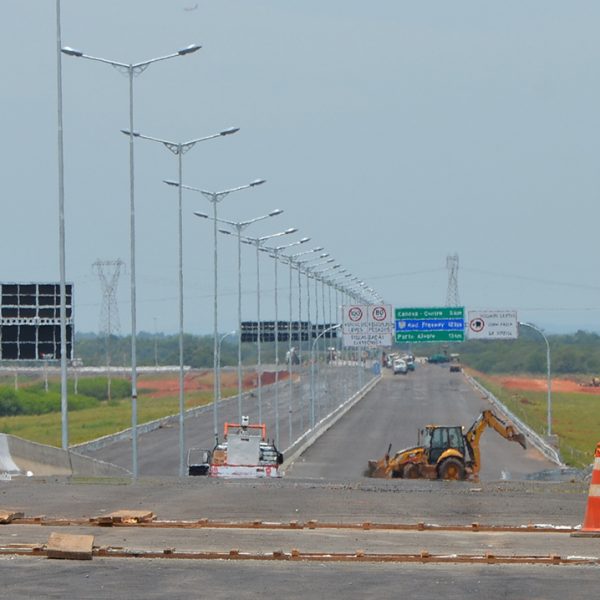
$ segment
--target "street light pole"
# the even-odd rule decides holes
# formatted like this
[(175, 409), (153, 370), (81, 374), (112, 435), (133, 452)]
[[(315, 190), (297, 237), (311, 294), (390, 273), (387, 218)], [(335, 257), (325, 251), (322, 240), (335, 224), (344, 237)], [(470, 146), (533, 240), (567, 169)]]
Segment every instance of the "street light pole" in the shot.
[(221, 391), (221, 349), (222, 343), (224, 339), (235, 334), (235, 329), (221, 336), (218, 343), (218, 358), (217, 362), (218, 368), (218, 378), (217, 396), (219, 402), (222, 396)]
[[(301, 285), (301, 277), (302, 273), (301, 264), (304, 262), (311, 262), (309, 261), (299, 261), (298, 257), (318, 252), (322, 252), (324, 248), (322, 247), (316, 247), (310, 250), (294, 254), (289, 256), (290, 276), (291, 277), (292, 268), (296, 268), (298, 275), (298, 356), (300, 367), (302, 364), (301, 352), (302, 348), (302, 308)], [(323, 258), (329, 255), (325, 253), (318, 258)]]
[(258, 326), (257, 345), (257, 384), (258, 406), (258, 420), (259, 424), (263, 424), (262, 417), (262, 384), (261, 345), (261, 336), (262, 330), (260, 305), (260, 250), (265, 241), (284, 235), (295, 233), (298, 228), (289, 228), (283, 231), (257, 238), (246, 237), (242, 238), (242, 242), (255, 246), (256, 250), (256, 265), (257, 287), (257, 322)]
[[(204, 190), (190, 186), (184, 185), (180, 182), (175, 182), (168, 180), (164, 182), (170, 185), (177, 185), (181, 196), (181, 188), (198, 192), (205, 196), (213, 206), (213, 293), (213, 377), (214, 433), (216, 439), (218, 436), (217, 407), (218, 385), (216, 380), (218, 368), (217, 362), (218, 346), (218, 271), (217, 267), (218, 263), (217, 226), (217, 204), (221, 202), (226, 196), (233, 192), (257, 186), (264, 183), (265, 179), (257, 179), (251, 183), (233, 188), (216, 192)], [(225, 133), (234, 133), (238, 129), (232, 128)]]
[(311, 390), (311, 429), (314, 429), (315, 425), (315, 355), (315, 347), (320, 337), (331, 331), (340, 327), (340, 324), (336, 324), (324, 330), (316, 336), (312, 343), (311, 356), (311, 380), (310, 384)]
[[(276, 367), (275, 380), (275, 419), (276, 423), (275, 430), (275, 443), (279, 446), (279, 325), (278, 302), (278, 271), (279, 253), (283, 250), (307, 242), (311, 238), (305, 237), (297, 241), (286, 245), (271, 248), (263, 247), (260, 249), (267, 252), (274, 258), (274, 278), (275, 288), (274, 292), (275, 310), (275, 363)], [(288, 443), (291, 443), (291, 435)]]
[(60, 359), (61, 381), (61, 415), (62, 449), (68, 451), (69, 446), (68, 435), (68, 415), (67, 350), (66, 281), (65, 223), (64, 202), (64, 160), (63, 127), (62, 76), (61, 31), (61, 19), (60, 0), (56, 0), (57, 71), (57, 109), (58, 117), (57, 121), (58, 147), (58, 193), (59, 215), (59, 259), (60, 281)]
[[(244, 221), (237, 222), (219, 218), (212, 217), (204, 213), (196, 212), (194, 214), (202, 218), (213, 220), (216, 222), (227, 224), (235, 229), (237, 233), (238, 249), (238, 370), (238, 422), (241, 423), (242, 413), (242, 398), (243, 390), (241, 345), (242, 341), (241, 324), (241, 297), (242, 293), (241, 282), (241, 232), (253, 223), (271, 217), (277, 216), (283, 212), (281, 209), (276, 209), (267, 214)], [(215, 435), (219, 435), (216, 426), (217, 413), (216, 402), (214, 405)], [(223, 229), (219, 229), (220, 232), (227, 235), (232, 235), (231, 231)]]
[[(183, 251), (182, 184), (182, 156), (200, 142), (236, 133), (240, 128), (229, 128), (218, 133), (184, 142), (175, 142), (141, 134), (137, 132), (133, 132), (134, 137), (160, 143), (178, 158), (178, 180), (175, 184), (178, 188), (178, 247), (179, 267), (178, 271), (179, 283), (179, 460), (179, 474), (182, 478), (185, 474), (185, 430), (184, 426), (185, 412), (184, 385), (184, 317), (183, 284)], [(125, 135), (132, 135), (128, 130), (122, 130)]]
[(519, 322), (518, 324), (532, 329), (541, 335), (545, 342), (546, 346), (547, 376), (547, 435), (550, 439), (552, 435), (552, 406), (551, 383), (551, 368), (550, 347), (549, 342), (546, 336), (539, 328), (528, 322)]
[(67, 55), (108, 64), (120, 71), (127, 74), (129, 82), (129, 123), (130, 211), (130, 277), (131, 299), (131, 381), (132, 427), (132, 475), (135, 480), (138, 476), (137, 423), (137, 360), (136, 337), (137, 333), (136, 312), (136, 283), (135, 260), (135, 205), (134, 182), (134, 109), (133, 82), (134, 76), (141, 74), (153, 63), (193, 53), (200, 49), (200, 45), (189, 45), (179, 51), (163, 56), (136, 63), (123, 63), (89, 55), (69, 47), (64, 47), (60, 50)]

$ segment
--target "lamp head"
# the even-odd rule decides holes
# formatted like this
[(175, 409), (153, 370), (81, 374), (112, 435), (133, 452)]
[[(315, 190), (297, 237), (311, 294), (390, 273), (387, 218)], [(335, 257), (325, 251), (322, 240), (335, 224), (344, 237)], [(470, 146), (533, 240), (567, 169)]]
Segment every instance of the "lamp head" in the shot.
[(83, 52), (67, 46), (61, 48), (61, 52), (65, 54), (70, 56), (81, 57), (83, 56)]
[(196, 44), (192, 44), (182, 49), (178, 50), (177, 54), (181, 56), (187, 55), (195, 52), (200, 49), (201, 49), (201, 46)]
[(238, 132), (240, 128), (238, 127), (231, 127), (220, 132), (220, 135), (223, 136), (229, 135)]

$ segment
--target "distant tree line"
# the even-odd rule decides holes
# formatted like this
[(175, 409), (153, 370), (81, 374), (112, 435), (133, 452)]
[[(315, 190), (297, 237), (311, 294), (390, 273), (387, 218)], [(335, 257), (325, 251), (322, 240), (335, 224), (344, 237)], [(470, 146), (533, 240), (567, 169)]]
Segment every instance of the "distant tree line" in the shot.
[[(425, 344), (396, 347), (392, 351), (411, 351), (418, 356), (430, 356), (437, 353), (460, 353), (463, 364), (486, 373), (524, 373), (541, 374), (546, 372), (546, 346), (541, 336), (533, 331), (521, 329), (519, 338), (515, 340), (490, 341), (484, 340), (469, 340), (459, 344)], [(547, 335), (550, 345), (552, 374), (581, 374), (600, 375), (600, 334), (579, 331), (574, 334), (562, 335)], [(141, 332), (137, 339), (137, 358), (139, 366), (166, 365), (177, 365), (179, 361), (179, 335), (154, 334)], [(213, 366), (213, 335), (201, 336), (186, 334), (184, 338), (184, 363), (195, 368), (209, 368)], [(78, 333), (76, 337), (75, 356), (82, 359), (84, 366), (102, 366), (106, 364), (106, 339), (102, 335)], [(126, 366), (130, 365), (130, 350), (131, 344), (129, 336), (110, 336), (111, 365)], [(221, 365), (226, 366), (238, 365), (237, 338), (233, 336), (224, 339), (221, 345)], [(242, 363), (249, 365), (256, 364), (256, 343), (242, 343)], [(263, 363), (273, 363), (275, 358), (274, 343), (262, 343), (261, 358)], [(280, 364), (284, 363), (288, 343), (279, 343)]]
[[(138, 366), (162, 366), (179, 364), (179, 335), (156, 334), (140, 332), (136, 338), (137, 361)], [(209, 368), (213, 366), (214, 340), (212, 335), (199, 336), (185, 333), (183, 341), (184, 365), (196, 368)], [(75, 357), (82, 360), (84, 366), (103, 366), (107, 364), (107, 340), (105, 336), (92, 333), (77, 333), (75, 337)], [(108, 341), (108, 348), (110, 356), (110, 364), (114, 366), (129, 366), (131, 362), (131, 336), (112, 336)], [(232, 336), (224, 339), (221, 344), (221, 366), (237, 365), (238, 359), (237, 336)], [(242, 364), (256, 364), (256, 343), (242, 343)], [(261, 351), (262, 362), (274, 362), (274, 344), (263, 344)], [(279, 344), (280, 362), (284, 362), (287, 345)]]
[[(428, 356), (439, 352), (459, 353), (464, 364), (486, 373), (546, 373), (547, 366), (546, 355), (546, 345), (542, 337), (534, 331), (521, 329), (517, 340), (488, 341), (484, 340), (469, 340), (459, 344), (429, 345), (421, 344), (412, 348), (415, 355)], [(551, 368), (552, 374), (583, 374), (600, 375), (600, 335), (578, 330), (575, 334), (546, 336), (550, 346)]]

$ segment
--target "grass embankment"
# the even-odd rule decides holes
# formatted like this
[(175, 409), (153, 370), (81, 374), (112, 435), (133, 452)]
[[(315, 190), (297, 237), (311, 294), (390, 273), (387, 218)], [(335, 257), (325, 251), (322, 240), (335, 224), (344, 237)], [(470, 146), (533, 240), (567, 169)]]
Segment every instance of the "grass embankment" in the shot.
[[(90, 401), (90, 396), (76, 395), (71, 391), (69, 397), (70, 407), (68, 417), (69, 441), (70, 445), (82, 443), (129, 428), (131, 424), (131, 402), (128, 396), (110, 400), (96, 400), (91, 407), (72, 410), (70, 404), (84, 406)], [(60, 401), (57, 410), (43, 414), (24, 414), (0, 417), (0, 432), (14, 435), (28, 440), (59, 447), (62, 443)], [(179, 396), (177, 391), (173, 396), (155, 398), (149, 397), (153, 390), (138, 390), (138, 423), (143, 423), (179, 413)], [(186, 409), (212, 403), (213, 391), (186, 392)], [(56, 392), (53, 387), (58, 384), (53, 384), (47, 394), (43, 388), (33, 390), (25, 388), (19, 391), (26, 395), (36, 393), (42, 401), (48, 395), (55, 396)], [(234, 393), (234, 389), (223, 389), (223, 398)], [(129, 389), (128, 381), (123, 380), (127, 388)], [(116, 387), (113, 379), (113, 389)]]
[[(577, 468), (584, 468), (592, 463), (596, 445), (600, 440), (600, 395), (581, 392), (552, 392), (552, 432), (558, 436), (560, 453), (564, 463)], [(516, 415), (543, 437), (547, 432), (547, 392), (512, 389), (507, 388), (479, 373), (474, 377), (499, 399)]]

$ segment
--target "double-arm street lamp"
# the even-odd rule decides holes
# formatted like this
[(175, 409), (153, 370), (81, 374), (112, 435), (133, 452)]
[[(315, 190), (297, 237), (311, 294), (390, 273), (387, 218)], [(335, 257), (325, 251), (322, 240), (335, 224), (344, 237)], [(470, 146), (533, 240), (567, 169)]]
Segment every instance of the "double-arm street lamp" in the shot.
[[(160, 143), (178, 158), (178, 181), (169, 183), (178, 186), (178, 232), (179, 280), (179, 441), (180, 468), (179, 473), (180, 477), (185, 476), (185, 458), (184, 425), (185, 411), (184, 388), (184, 352), (183, 348), (184, 332), (183, 283), (183, 247), (182, 202), (182, 159), (183, 155), (200, 142), (236, 133), (240, 129), (232, 127), (211, 135), (182, 142), (175, 142), (146, 135), (137, 132), (133, 132), (134, 137)], [(125, 135), (132, 135), (128, 130), (122, 130)]]
[[(319, 309), (317, 285), (317, 281), (316, 268), (335, 262), (335, 258), (329, 258), (324, 261), (316, 264), (303, 267), (306, 275), (307, 289), (307, 301), (309, 309), (308, 318), (310, 322), (310, 278), (315, 279), (315, 323), (318, 329), (319, 315)], [(315, 330), (309, 322), (309, 340), (312, 340)], [(304, 261), (303, 266), (307, 263), (313, 261)], [(328, 257), (330, 254), (326, 253)]]
[(535, 331), (542, 336), (546, 345), (547, 378), (547, 435), (550, 439), (552, 435), (552, 405), (551, 382), (551, 368), (550, 347), (549, 342), (545, 334), (539, 328), (528, 322), (519, 322), (518, 325), (528, 327)]
[(316, 336), (312, 343), (311, 350), (311, 376), (310, 380), (311, 400), (311, 429), (314, 429), (316, 421), (315, 416), (315, 347), (320, 337), (324, 336), (331, 331), (342, 326), (339, 324), (335, 324), (325, 329)]
[(165, 181), (168, 185), (179, 186), (180, 193), (182, 188), (200, 193), (211, 202), (213, 209), (213, 287), (213, 321), (214, 325), (213, 330), (213, 392), (214, 404), (216, 408), (218, 397), (218, 384), (217, 380), (218, 362), (218, 253), (217, 230), (217, 205), (227, 196), (233, 192), (251, 188), (265, 183), (265, 179), (257, 179), (248, 184), (216, 192), (204, 190), (190, 186), (184, 185), (179, 182)]
[(246, 236), (242, 238), (241, 242), (252, 245), (256, 248), (256, 266), (257, 288), (257, 322), (258, 326), (257, 345), (257, 382), (258, 404), (258, 422), (262, 425), (262, 384), (261, 380), (262, 376), (261, 369), (261, 335), (262, 331), (260, 305), (260, 250), (268, 240), (297, 232), (297, 228), (288, 228), (286, 230), (264, 236), (254, 238)]
[[(338, 263), (317, 271), (314, 271), (313, 275), (315, 279), (315, 293), (317, 304), (318, 302), (317, 283), (321, 280), (321, 291), (322, 313), (322, 319), (324, 326), (326, 322), (325, 305), (325, 294), (324, 290), (325, 286), (325, 279), (323, 276), (324, 274), (336, 269), (338, 269), (342, 266)], [(323, 336), (322, 340), (323, 346), (324, 351), (326, 347), (326, 338), (327, 337)], [(328, 324), (331, 325), (331, 322)]]
[[(289, 326), (290, 330), (290, 357), (291, 355), (292, 299), (292, 272), (293, 268), (296, 268), (298, 275), (298, 354), (299, 364), (301, 365), (302, 329), (302, 306), (301, 283), (301, 276), (302, 272), (300, 267), (301, 261), (298, 260), (299, 257), (323, 251), (324, 247), (315, 247), (310, 250), (297, 253), (287, 256), (286, 258), (289, 264), (289, 273), (290, 291), (289, 302), (290, 322)], [(323, 258), (329, 255), (325, 253), (318, 258)], [(291, 380), (291, 368), (290, 370), (290, 382)]]
[[(242, 293), (241, 288), (241, 232), (254, 223), (261, 220), (279, 215), (283, 212), (281, 209), (276, 209), (267, 214), (247, 220), (237, 222), (219, 218), (212, 217), (207, 214), (199, 212), (193, 213), (199, 217), (212, 220), (216, 223), (224, 223), (236, 229), (238, 242), (238, 422), (241, 423), (242, 413), (242, 396), (243, 392), (242, 367), (241, 344), (242, 337), (241, 328), (241, 297)], [(215, 402), (213, 407), (214, 421), (214, 430), (215, 438), (218, 438), (217, 403)], [(218, 229), (222, 233), (228, 235), (232, 234), (230, 230)]]
[(134, 182), (134, 90), (133, 83), (134, 77), (140, 75), (152, 64), (157, 62), (191, 54), (200, 49), (200, 45), (192, 44), (174, 53), (135, 63), (124, 63), (90, 55), (70, 47), (64, 47), (60, 50), (66, 55), (90, 60), (108, 64), (128, 76), (129, 84), (129, 145), (130, 187), (130, 271), (131, 293), (131, 391), (132, 413), (132, 472), (133, 478), (138, 478), (137, 433), (137, 362), (136, 339), (137, 332), (136, 315), (136, 284), (135, 261), (135, 205)]
[[(289, 334), (288, 351), (289, 402), (289, 439), (293, 440), (292, 421), (293, 399), (293, 357), (292, 346), (293, 296), (293, 290), (292, 277), (293, 269), (296, 268), (298, 275), (298, 308), (297, 335), (298, 351), (297, 355), (298, 363), (301, 368), (302, 362), (302, 352), (301, 354), (303, 328), (302, 327), (302, 305), (301, 282), (301, 271), (298, 260), (299, 257), (323, 251), (323, 247), (315, 247), (309, 250), (282, 257), (288, 262), (289, 268), (289, 321), (288, 330)], [(304, 419), (302, 410), (300, 410), (301, 423), (300, 425), (302, 431), (304, 428)]]
[[(274, 247), (263, 247), (259, 249), (266, 252), (274, 258), (274, 279), (275, 327), (274, 342), (275, 340), (275, 363), (276, 367), (275, 380), (275, 418), (276, 422), (275, 431), (275, 443), (279, 446), (279, 324), (278, 301), (278, 263), (280, 259), (280, 252), (288, 248), (308, 242), (311, 238), (304, 237), (299, 240), (285, 245)], [(292, 441), (290, 435), (289, 444)], [(290, 415), (290, 423), (291, 421), (291, 413)]]

